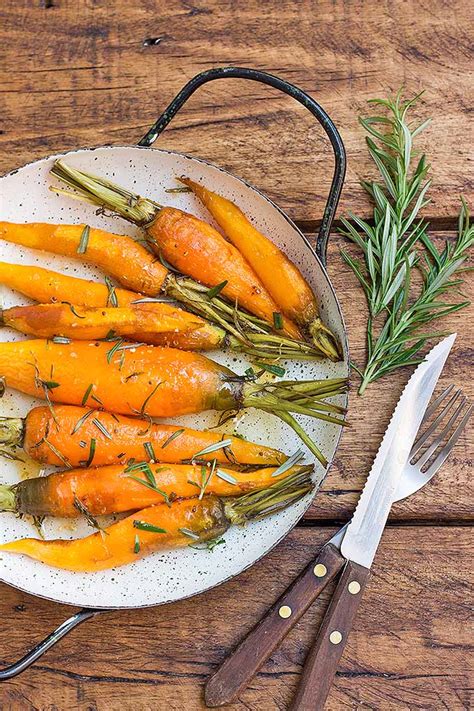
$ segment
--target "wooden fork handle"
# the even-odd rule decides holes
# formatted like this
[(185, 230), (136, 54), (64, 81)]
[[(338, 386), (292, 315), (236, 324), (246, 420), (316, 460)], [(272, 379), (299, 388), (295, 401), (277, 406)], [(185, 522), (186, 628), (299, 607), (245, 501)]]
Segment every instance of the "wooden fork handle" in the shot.
[(205, 702), (208, 707), (217, 707), (231, 702), (248, 683), (316, 598), (344, 566), (345, 560), (338, 549), (331, 544), (326, 544), (322, 549), (317, 559), (312, 561), (303, 572), (273, 606), (208, 681), (205, 690)]
[(322, 711), (328, 695), (341, 657), (344, 649), (359, 605), (363, 590), (368, 580), (370, 573), (369, 569), (352, 562), (348, 561), (341, 576), (317, 636), (316, 641), (306, 660), (301, 681), (290, 711)]

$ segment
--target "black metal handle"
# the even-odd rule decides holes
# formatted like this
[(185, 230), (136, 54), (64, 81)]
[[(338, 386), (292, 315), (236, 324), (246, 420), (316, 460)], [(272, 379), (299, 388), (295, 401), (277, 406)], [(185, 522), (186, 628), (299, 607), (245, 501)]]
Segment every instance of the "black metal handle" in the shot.
[(20, 659), (12, 664), (7, 666), (0, 670), (0, 681), (8, 680), (24, 671), (48, 650), (77, 626), (88, 619), (108, 610), (84, 608), (66, 620), (42, 641)]
[(299, 88), (284, 80), (262, 71), (247, 68), (231, 67), (223, 67), (205, 71), (197, 75), (185, 85), (137, 145), (147, 147), (151, 146), (178, 111), (198, 88), (209, 81), (226, 78), (237, 78), (255, 81), (269, 85), (289, 95), (309, 110), (321, 125), (329, 138), (333, 149), (335, 162), (333, 178), (324, 211), (316, 242), (316, 252), (323, 265), (326, 265), (326, 256), (328, 239), (340, 196), (345, 176), (346, 166), (346, 157), (344, 145), (340, 135), (333, 122), (321, 106), (311, 97)]

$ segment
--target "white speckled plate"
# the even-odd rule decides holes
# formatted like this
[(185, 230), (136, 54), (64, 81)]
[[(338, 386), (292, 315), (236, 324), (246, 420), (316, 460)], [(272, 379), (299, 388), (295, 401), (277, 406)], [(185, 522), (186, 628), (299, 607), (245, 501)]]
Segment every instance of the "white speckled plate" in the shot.
[[(56, 569), (17, 555), (3, 553), (0, 559), (0, 579), (27, 592), (66, 603), (95, 608), (135, 607), (160, 604), (194, 595), (233, 577), (263, 556), (294, 526), (311, 502), (309, 496), (284, 512), (242, 529), (234, 528), (225, 534), (226, 544), (216, 547), (212, 552), (190, 549), (154, 554), (131, 565), (92, 574), (73, 573)], [(66, 154), (67, 162), (77, 167), (105, 176), (163, 204), (170, 204), (192, 212), (209, 221), (210, 217), (191, 194), (171, 194), (164, 191), (176, 186), (175, 176), (185, 174), (230, 198), (245, 210), (257, 227), (272, 238), (302, 270), (318, 297), (323, 318), (340, 338), (344, 348), (345, 358), (341, 363), (287, 363), (287, 377), (304, 379), (347, 375), (348, 369), (347, 345), (342, 315), (326, 273), (300, 231), (273, 203), (245, 182), (204, 161), (168, 151), (134, 147), (105, 147), (96, 149), (86, 149)], [(137, 235), (139, 230), (120, 219), (95, 215), (94, 207), (50, 193), (49, 170), (57, 155), (28, 165), (0, 179), (0, 219), (18, 222), (43, 221), (71, 223), (83, 222), (119, 233)], [(301, 446), (295, 434), (275, 417), (255, 411), (247, 411), (239, 417), (234, 429), (243, 436), (292, 453)], [(35, 264), (80, 277), (103, 280), (100, 272), (77, 261), (5, 243), (0, 243), (0, 260), (18, 263)], [(340, 436), (340, 427), (304, 417), (304, 425), (329, 460), (333, 459)], [(0, 540), (5, 541), (20, 537), (38, 535), (32, 523), (4, 512), (0, 517)], [(24, 416), (37, 402), (32, 398), (9, 389), (0, 404), (0, 415)], [(91, 533), (84, 524), (71, 526), (71, 521), (49, 519), (43, 525), (46, 538), (71, 538)], [(200, 428), (216, 424), (215, 412), (183, 417), (172, 421)], [(215, 352), (212, 357), (241, 373), (249, 366), (243, 357)], [(0, 478), (1, 483), (16, 483), (20, 475), (18, 464), (2, 459)], [(8, 306), (27, 302), (24, 297), (0, 286), (2, 305)], [(17, 333), (6, 329), (0, 332), (1, 341), (24, 338)], [(316, 471), (318, 483), (324, 478), (325, 472), (316, 461)], [(223, 431), (233, 431), (231, 422)], [(314, 460), (308, 452), (307, 462)]]

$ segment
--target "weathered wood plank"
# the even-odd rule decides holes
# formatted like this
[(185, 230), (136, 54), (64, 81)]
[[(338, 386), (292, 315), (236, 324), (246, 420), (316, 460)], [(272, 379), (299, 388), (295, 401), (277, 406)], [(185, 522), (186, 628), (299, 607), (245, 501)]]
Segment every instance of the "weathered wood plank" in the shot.
[[(278, 74), (308, 91), (326, 108), (342, 132), (349, 156), (349, 171), (341, 209), (367, 210), (368, 206), (357, 180), (372, 174), (356, 116), (366, 109), (366, 99), (397, 89), (403, 82), (410, 94), (426, 88), (425, 105), (419, 109), (420, 115), (435, 118), (421, 145), (428, 151), (435, 178), (428, 214), (439, 219), (456, 216), (460, 192), (472, 199), (474, 190), (468, 157), (474, 131), (466, 98), (470, 93), (472, 7), (466, 2), (399, 0), (386, 4), (356, 0), (336, 3), (324, 0), (234, 3), (220, 0), (194, 3), (184, 0), (171, 0), (158, 6), (150, 0), (78, 3), (74, 0), (29, 1), (5, 0), (0, 6), (1, 102), (0, 169), (6, 171), (47, 154), (87, 145), (135, 143), (186, 81), (203, 69), (229, 64), (256, 67)], [(262, 188), (297, 220), (319, 220), (330, 179), (330, 154), (321, 134), (305, 111), (267, 87), (235, 81), (204, 87), (172, 125), (160, 143), (166, 147), (202, 156), (226, 167)], [(152, 37), (157, 43), (143, 44)]]
[[(354, 386), (351, 393), (348, 418), (353, 426), (345, 430), (333, 465), (313, 505), (307, 514), (307, 518), (345, 520), (350, 517), (392, 412), (412, 369), (403, 369), (371, 385), (362, 398), (356, 394), (358, 378), (354, 372)], [(434, 480), (418, 493), (394, 506), (391, 520), (472, 520), (472, 501), (474, 493), (472, 470), (472, 423), (470, 423), (448, 460)], [(352, 361), (359, 364), (364, 363), (366, 310), (363, 293), (356, 279), (344, 264), (339, 254), (340, 246), (350, 247), (341, 236), (333, 235), (328, 254), (328, 271), (342, 307), (348, 330)], [(451, 383), (457, 384), (472, 401), (474, 395), (471, 372), (473, 360), (472, 343), (472, 329), (474, 309), (471, 305), (465, 310), (449, 316), (432, 329), (458, 333), (457, 339), (440, 380), (439, 391)], [(472, 292), (473, 275), (466, 275), (463, 291), (468, 297)], [(439, 249), (449, 233), (434, 233), (432, 236)]]
[[(0, 686), (1, 709), (92, 709), (99, 711), (166, 708), (177, 711), (203, 709), (202, 690), (205, 679), (301, 569), (331, 533), (331, 529), (296, 529), (274, 552), (233, 581), (192, 600), (158, 608), (114, 613), (84, 624), (24, 674)], [(357, 707), (375, 709), (469, 709), (469, 580), (472, 569), (472, 550), (465, 529), (396, 527), (387, 530), (328, 704), (329, 711)], [(329, 597), (329, 590), (302, 620), (240, 698), (240, 702), (229, 708), (267, 711), (287, 708), (301, 671), (302, 664)], [(68, 615), (71, 610), (2, 586), (0, 642), (2, 664), (12, 660)]]

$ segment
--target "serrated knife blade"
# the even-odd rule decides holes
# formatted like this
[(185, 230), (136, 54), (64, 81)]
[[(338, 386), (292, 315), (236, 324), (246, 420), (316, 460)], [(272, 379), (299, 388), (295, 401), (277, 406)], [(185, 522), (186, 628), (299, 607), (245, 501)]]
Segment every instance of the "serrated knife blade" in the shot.
[(371, 566), (390, 511), (399, 480), (438, 380), (456, 337), (456, 333), (446, 338), (434, 347), (413, 373), (400, 398), (385, 433), (353, 516), (345, 532), (341, 545), (341, 552), (344, 557), (367, 568)]

